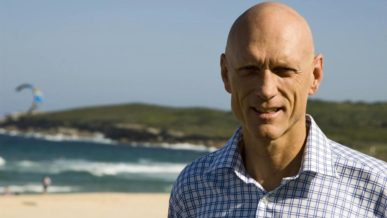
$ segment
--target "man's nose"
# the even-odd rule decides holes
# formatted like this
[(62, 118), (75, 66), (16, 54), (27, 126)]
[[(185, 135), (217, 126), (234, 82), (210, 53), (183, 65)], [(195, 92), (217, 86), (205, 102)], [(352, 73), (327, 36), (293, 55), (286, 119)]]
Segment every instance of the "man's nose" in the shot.
[(275, 75), (269, 70), (264, 70), (261, 75), (257, 89), (257, 96), (263, 100), (269, 100), (273, 98), (277, 95), (278, 91), (277, 83), (277, 79)]

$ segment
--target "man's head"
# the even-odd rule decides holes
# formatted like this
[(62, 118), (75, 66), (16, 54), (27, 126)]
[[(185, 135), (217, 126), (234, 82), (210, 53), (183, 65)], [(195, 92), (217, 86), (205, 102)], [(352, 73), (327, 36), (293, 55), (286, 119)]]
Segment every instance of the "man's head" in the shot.
[(305, 115), (308, 95), (313, 95), (317, 90), (323, 74), (321, 55), (315, 56), (312, 34), (308, 25), (302, 16), (292, 9), (285, 5), (277, 3), (261, 3), (247, 10), (234, 23), (229, 34), (225, 53), (221, 55), (221, 72), (225, 88), (231, 95), (232, 110), (237, 118), (241, 123), (245, 133), (261, 139), (275, 140), (289, 132), (295, 130), (297, 126), (305, 125)]

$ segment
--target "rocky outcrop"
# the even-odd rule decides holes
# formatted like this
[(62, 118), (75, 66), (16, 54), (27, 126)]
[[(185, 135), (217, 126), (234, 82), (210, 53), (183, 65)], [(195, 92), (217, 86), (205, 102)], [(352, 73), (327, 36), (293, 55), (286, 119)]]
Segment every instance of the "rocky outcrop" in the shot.
[(188, 143), (208, 146), (213, 147), (218, 147), (224, 144), (225, 140), (220, 138), (213, 138), (197, 135), (188, 135), (178, 131), (169, 129), (162, 129), (130, 123), (124, 123), (114, 124), (99, 122), (101, 123), (93, 123), (67, 122), (53, 120), (22, 116), (14, 117), (10, 116), (0, 122), (0, 128), (4, 129), (7, 131), (17, 131), (27, 133), (38, 133), (46, 135), (55, 135), (59, 134), (70, 137), (77, 138), (91, 138), (97, 135), (101, 135), (105, 138), (124, 143)]

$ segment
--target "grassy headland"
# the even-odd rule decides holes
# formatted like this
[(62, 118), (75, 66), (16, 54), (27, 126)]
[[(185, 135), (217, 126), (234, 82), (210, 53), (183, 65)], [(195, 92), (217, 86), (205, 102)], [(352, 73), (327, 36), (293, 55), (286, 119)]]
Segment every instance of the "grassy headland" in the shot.
[[(100, 132), (109, 138), (126, 142), (134, 141), (139, 142), (147, 141), (152, 142), (189, 142), (220, 146), (229, 138), (238, 125), (231, 112), (204, 108), (179, 108), (137, 103), (128, 104), (82, 108), (38, 114), (31, 116), (24, 116), (17, 119), (8, 119), (0, 124), (1, 128), (15, 128), (19, 130), (47, 130), (60, 127), (71, 128), (81, 131)], [(331, 102), (313, 100), (308, 103), (308, 113), (312, 115), (325, 134), (332, 139), (387, 161), (387, 103)]]

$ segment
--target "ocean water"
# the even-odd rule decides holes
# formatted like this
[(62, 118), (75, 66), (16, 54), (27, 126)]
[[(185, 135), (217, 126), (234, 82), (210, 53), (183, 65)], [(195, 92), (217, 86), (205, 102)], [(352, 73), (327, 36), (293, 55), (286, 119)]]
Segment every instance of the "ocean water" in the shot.
[(203, 147), (195, 147), (189, 144), (171, 145), (163, 144), (159, 145), (145, 144), (125, 145), (103, 140), (82, 140), (67, 140), (63, 138), (41, 137), (0, 133), (0, 193), (4, 191), (6, 187), (15, 193), (25, 194), (42, 193), (41, 179), (45, 176), (50, 176), (52, 183), (47, 192), (58, 192), (62, 193), (73, 192), (169, 192), (174, 181), (182, 169), (191, 161), (203, 155), (207, 154), (210, 150)]

